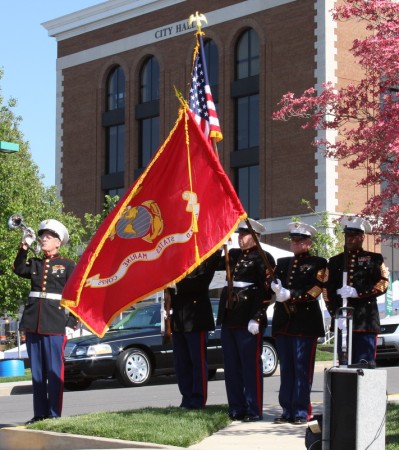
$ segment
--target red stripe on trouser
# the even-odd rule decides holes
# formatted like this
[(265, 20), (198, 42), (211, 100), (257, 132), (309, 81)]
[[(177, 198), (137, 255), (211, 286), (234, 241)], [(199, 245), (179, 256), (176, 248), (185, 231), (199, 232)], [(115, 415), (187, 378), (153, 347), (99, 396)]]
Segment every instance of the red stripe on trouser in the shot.
[[(311, 352), (309, 360), (308, 372), (309, 376), (308, 382), (311, 387), (313, 383), (315, 357), (317, 344), (317, 338), (314, 338)], [(308, 407), (308, 420), (311, 418), (312, 414), (312, 405), (310, 400)]]
[(207, 382), (208, 374), (207, 374), (205, 369), (206, 365), (206, 333), (208, 332), (202, 331), (200, 333), (200, 355), (201, 359), (202, 381), (203, 402), (202, 406), (204, 407), (206, 403), (207, 399)]
[(263, 374), (261, 370), (259, 370), (259, 366), (261, 357), (261, 350), (263, 346), (261, 341), (262, 337), (262, 333), (258, 333), (256, 336), (257, 340), (257, 344), (256, 359), (257, 362), (256, 367), (256, 387), (257, 397), (258, 411), (259, 416), (262, 416), (263, 412), (263, 399), (262, 390), (263, 378)]
[(63, 400), (64, 382), (64, 351), (67, 340), (67, 336), (64, 336), (64, 339), (62, 347), (61, 360), (60, 382), (59, 404), (59, 412), (60, 416), (61, 416), (63, 404)]

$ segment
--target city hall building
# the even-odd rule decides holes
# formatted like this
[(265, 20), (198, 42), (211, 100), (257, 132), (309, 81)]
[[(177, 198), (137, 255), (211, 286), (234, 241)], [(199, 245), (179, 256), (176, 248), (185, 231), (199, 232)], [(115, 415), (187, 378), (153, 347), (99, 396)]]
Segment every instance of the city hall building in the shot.
[[(330, 81), (339, 87), (360, 79), (362, 74), (349, 51), (354, 38), (364, 35), (363, 25), (357, 22), (333, 22), (330, 11), (336, 2), (331, 0), (149, 0), (108, 0), (95, 6), (43, 23), (49, 35), (57, 40), (57, 112), (56, 181), (66, 210), (81, 216), (86, 212), (101, 212), (105, 195), (122, 195), (141, 173), (158, 147), (168, 135), (177, 118), (179, 103), (175, 93), (176, 87), (187, 99), (191, 80), (196, 27), (187, 19), (198, 11), (206, 16), (207, 23), (202, 22), (209, 79), (224, 138), (218, 145), (220, 160), (250, 217), (258, 219), (267, 226), (267, 243), (286, 248), (287, 224), (297, 215), (310, 224), (319, 219), (300, 203), (302, 199), (308, 200), (315, 212), (327, 211), (334, 217), (346, 212), (359, 213), (367, 200), (368, 191), (356, 185), (362, 173), (346, 169), (341, 162), (325, 158), (322, 150), (311, 144), (318, 138), (337, 139), (333, 132), (303, 130), (301, 120), (277, 121), (272, 117), (282, 96), (289, 91), (299, 94), (310, 87)], [(373, 251), (373, 243), (370, 239), (367, 247)]]

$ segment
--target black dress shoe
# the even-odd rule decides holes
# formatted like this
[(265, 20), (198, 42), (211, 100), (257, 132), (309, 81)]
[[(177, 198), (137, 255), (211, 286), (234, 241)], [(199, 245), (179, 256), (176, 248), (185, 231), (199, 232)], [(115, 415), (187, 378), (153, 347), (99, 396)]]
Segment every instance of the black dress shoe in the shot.
[(244, 414), (232, 413), (233, 414), (229, 414), (229, 418), (234, 421), (241, 421), (243, 420), (245, 416)]
[(308, 422), (306, 418), (300, 417), (296, 417), (292, 423), (295, 425), (303, 425), (308, 423), (306, 422)]
[(245, 422), (252, 422), (259, 421), (263, 420), (263, 416), (255, 415), (246, 415), (243, 419), (242, 421)]
[(37, 422), (42, 421), (46, 419), (46, 417), (33, 417), (33, 418), (26, 422), (25, 425), (29, 425)]
[(275, 418), (273, 423), (276, 424), (281, 424), (292, 423), (295, 421), (291, 418), (289, 418), (285, 416), (282, 416)]

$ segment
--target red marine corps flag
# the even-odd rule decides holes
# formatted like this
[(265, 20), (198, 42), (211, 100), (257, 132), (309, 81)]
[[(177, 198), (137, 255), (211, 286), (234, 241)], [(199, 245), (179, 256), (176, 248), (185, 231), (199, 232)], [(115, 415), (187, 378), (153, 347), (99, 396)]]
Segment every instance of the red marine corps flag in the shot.
[(192, 111), (185, 104), (181, 109), (175, 126), (142, 175), (129, 190), (105, 220), (83, 254), (72, 275), (64, 288), (62, 304), (77, 317), (93, 332), (99, 336), (103, 336), (109, 325), (116, 316), (130, 305), (180, 280), (225, 243), (240, 221), (246, 218), (246, 214), (209, 141), (200, 128)]

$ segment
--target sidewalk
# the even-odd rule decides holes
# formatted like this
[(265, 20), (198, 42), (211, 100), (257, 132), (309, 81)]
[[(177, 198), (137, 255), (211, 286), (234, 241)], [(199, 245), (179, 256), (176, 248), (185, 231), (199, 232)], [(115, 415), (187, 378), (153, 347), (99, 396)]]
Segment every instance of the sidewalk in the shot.
[[(250, 423), (234, 422), (230, 425), (205, 439), (199, 443), (189, 447), (190, 450), (263, 450), (267, 449), (274, 450), (301, 450), (305, 449), (305, 431), (308, 425), (303, 425), (281, 424), (277, 425), (273, 423), (274, 418), (281, 415), (281, 407), (278, 405), (265, 405), (264, 410), (264, 421)], [(313, 410), (316, 415), (322, 412), (322, 404), (313, 404)]]

